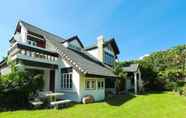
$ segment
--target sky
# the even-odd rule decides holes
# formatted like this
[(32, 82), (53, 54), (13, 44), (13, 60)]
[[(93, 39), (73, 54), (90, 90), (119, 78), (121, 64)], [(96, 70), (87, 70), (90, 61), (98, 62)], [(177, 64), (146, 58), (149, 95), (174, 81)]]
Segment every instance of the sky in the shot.
[(70, 37), (77, 34), (82, 41), (85, 46), (88, 46), (95, 43), (96, 39), (99, 35), (105, 35), (105, 40), (109, 40), (110, 38), (114, 37), (118, 45), (120, 52), (119, 59), (123, 61), (126, 60), (138, 59), (143, 56), (159, 50), (164, 50), (177, 45), (182, 44), (186, 44), (186, 0), (47, 0), (5, 0), (1, 1), (0, 8), (0, 58), (6, 55), (9, 47), (9, 41), (15, 30), (16, 24), (19, 19), (23, 20), (39, 27), (53, 33), (65, 38)]

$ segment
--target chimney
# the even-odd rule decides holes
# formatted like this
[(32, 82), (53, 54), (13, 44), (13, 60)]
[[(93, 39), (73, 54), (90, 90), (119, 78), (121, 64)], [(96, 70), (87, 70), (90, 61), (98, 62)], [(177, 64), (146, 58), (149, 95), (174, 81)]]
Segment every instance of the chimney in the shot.
[(98, 35), (97, 40), (98, 54), (98, 58), (102, 63), (104, 60), (104, 46), (103, 48), (104, 43), (104, 39), (103, 35), (99, 36)]

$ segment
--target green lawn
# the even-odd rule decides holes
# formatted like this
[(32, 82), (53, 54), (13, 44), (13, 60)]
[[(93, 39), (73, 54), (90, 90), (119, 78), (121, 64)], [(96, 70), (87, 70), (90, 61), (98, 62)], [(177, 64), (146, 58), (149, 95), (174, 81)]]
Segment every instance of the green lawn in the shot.
[(172, 94), (174, 93), (169, 93), (165, 92), (167, 93), (154, 93), (127, 98), (123, 99), (118, 97), (113, 99), (112, 101), (83, 105), (84, 104), (75, 105), (69, 108), (57, 110), (52, 109), (50, 110), (37, 110), (29, 111), (25, 110), (12, 112), (6, 112), (0, 113), (0, 118), (105, 118), (137, 118), (185, 118), (186, 116), (186, 98), (184, 97), (179, 96)]

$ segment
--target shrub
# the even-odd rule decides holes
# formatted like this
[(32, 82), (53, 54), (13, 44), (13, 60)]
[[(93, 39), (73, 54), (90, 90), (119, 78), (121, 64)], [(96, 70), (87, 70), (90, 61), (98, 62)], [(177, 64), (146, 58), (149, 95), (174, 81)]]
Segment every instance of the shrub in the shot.
[(184, 97), (185, 95), (186, 97), (186, 87), (185, 85), (182, 89)]
[(183, 89), (182, 88), (178, 88), (178, 91), (179, 95), (183, 95)]
[(176, 91), (178, 86), (176, 82), (166, 82), (165, 87), (166, 90), (172, 90)]
[(16, 69), (14, 68), (8, 75), (2, 76), (0, 78), (0, 108), (12, 109), (19, 108), (24, 108), (28, 106), (28, 103), (30, 95), (33, 95), (36, 91), (41, 89), (42, 87), (43, 89), (43, 80), (41, 75), (34, 76), (30, 76), (30, 74), (25, 71)]

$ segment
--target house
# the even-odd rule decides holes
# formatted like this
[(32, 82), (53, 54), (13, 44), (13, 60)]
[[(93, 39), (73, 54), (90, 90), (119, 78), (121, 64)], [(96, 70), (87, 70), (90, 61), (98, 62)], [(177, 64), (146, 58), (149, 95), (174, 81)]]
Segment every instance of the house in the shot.
[[(112, 66), (113, 62), (117, 60), (117, 56), (120, 54), (117, 44), (113, 38), (109, 40), (105, 41), (104, 36), (98, 36), (96, 44), (86, 48), (81, 41), (78, 36), (74, 36), (70, 38), (66, 39), (63, 38), (39, 28), (24, 21), (18, 21), (14, 34), (10, 41), (10, 46), (7, 57), (12, 61), (16, 62), (16, 64), (33, 74), (42, 74), (44, 82), (44, 86), (43, 91), (47, 91), (60, 92), (64, 93), (63, 98), (71, 100), (77, 102), (81, 102), (83, 97), (89, 95), (93, 96), (96, 101), (104, 100), (106, 91), (110, 91), (115, 92), (115, 81), (117, 77), (112, 70)], [(10, 72), (10, 68), (4, 60), (0, 64), (0, 72), (2, 75), (6, 74)]]

